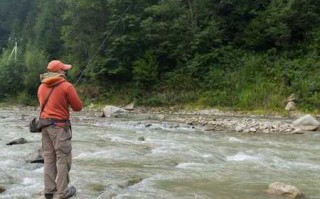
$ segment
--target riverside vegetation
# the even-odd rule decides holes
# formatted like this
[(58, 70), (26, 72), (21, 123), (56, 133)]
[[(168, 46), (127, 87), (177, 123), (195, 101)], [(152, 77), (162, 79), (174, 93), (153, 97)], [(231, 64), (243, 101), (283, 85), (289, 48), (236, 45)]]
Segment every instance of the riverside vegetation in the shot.
[(300, 110), (318, 114), (319, 105), (320, 77), (319, 47), (320, 29), (320, 1), (280, 0), (263, 0), (258, 2), (254, 0), (151, 0), (119, 0), (115, 1), (99, 0), (72, 0), (68, 1), (52, 0), (1, 0), (0, 5), (0, 101), (12, 103), (16, 102), (29, 105), (36, 104), (35, 97), (40, 73), (44, 72), (46, 64), (53, 59), (60, 59), (67, 63), (73, 64), (74, 68), (68, 76), (73, 83), (80, 80), (77, 86), (83, 99), (88, 103), (123, 104), (135, 101), (139, 105), (152, 106), (217, 107), (238, 110), (270, 112), (283, 112), (286, 97), (294, 93)]

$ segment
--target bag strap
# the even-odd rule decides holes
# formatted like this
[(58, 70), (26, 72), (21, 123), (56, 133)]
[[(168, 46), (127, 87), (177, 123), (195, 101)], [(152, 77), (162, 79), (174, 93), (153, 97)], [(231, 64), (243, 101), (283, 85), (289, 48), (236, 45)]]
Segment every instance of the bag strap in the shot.
[(49, 94), (45, 100), (45, 101), (42, 107), (40, 113), (40, 117), (42, 112), (43, 112), (44, 108), (47, 103), (50, 96), (52, 92), (56, 86), (54, 86), (51, 90)]

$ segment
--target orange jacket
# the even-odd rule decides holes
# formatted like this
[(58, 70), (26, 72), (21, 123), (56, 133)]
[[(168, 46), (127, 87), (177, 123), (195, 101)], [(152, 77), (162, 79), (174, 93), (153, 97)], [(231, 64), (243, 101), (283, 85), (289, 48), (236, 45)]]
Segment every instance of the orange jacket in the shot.
[(46, 73), (40, 76), (42, 84), (38, 87), (38, 99), (40, 104), (40, 108), (42, 107), (52, 88), (54, 88), (48, 100), (48, 101), (43, 110), (40, 117), (43, 118), (51, 118), (61, 120), (69, 120), (70, 116), (69, 107), (71, 107), (73, 111), (81, 111), (83, 104), (76, 91), (73, 85), (67, 81), (63, 75), (56, 73)]

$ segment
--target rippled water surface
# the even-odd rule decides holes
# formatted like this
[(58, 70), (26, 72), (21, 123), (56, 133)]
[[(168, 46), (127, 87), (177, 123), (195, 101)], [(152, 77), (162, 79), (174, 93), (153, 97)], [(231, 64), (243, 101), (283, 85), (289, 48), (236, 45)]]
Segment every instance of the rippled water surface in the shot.
[[(78, 188), (78, 195), (74, 198), (89, 199), (125, 198), (148, 199), (194, 199), (198, 198), (207, 199), (264, 199), (277, 198), (266, 195), (264, 191), (270, 183), (279, 181), (297, 186), (309, 198), (320, 198), (320, 163), (319, 150), (320, 132), (313, 132), (297, 135), (240, 134), (233, 132), (207, 132), (199, 128), (183, 124), (168, 123), (143, 119), (134, 117), (120, 118), (101, 118), (83, 113), (73, 116), (73, 162), (71, 174), (71, 183)], [(1, 148), (0, 157), (0, 185), (7, 190), (0, 194), (0, 198), (38, 198), (43, 188), (43, 164), (26, 163), (26, 156), (41, 147), (41, 135), (28, 133), (27, 125), (32, 116), (37, 112), (27, 112), (19, 110), (1, 110), (0, 115)], [(27, 138), (27, 144), (7, 146), (6, 143), (21, 137)]]

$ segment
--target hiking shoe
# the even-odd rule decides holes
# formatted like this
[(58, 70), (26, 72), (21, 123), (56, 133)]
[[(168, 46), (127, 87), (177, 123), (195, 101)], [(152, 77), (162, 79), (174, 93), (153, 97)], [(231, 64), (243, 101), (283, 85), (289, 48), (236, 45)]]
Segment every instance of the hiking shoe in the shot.
[(54, 195), (53, 193), (46, 193), (44, 194), (46, 199), (52, 199)]
[(69, 187), (63, 197), (60, 197), (60, 199), (67, 199), (72, 197), (76, 195), (76, 188), (74, 186), (70, 186), (72, 187)]

